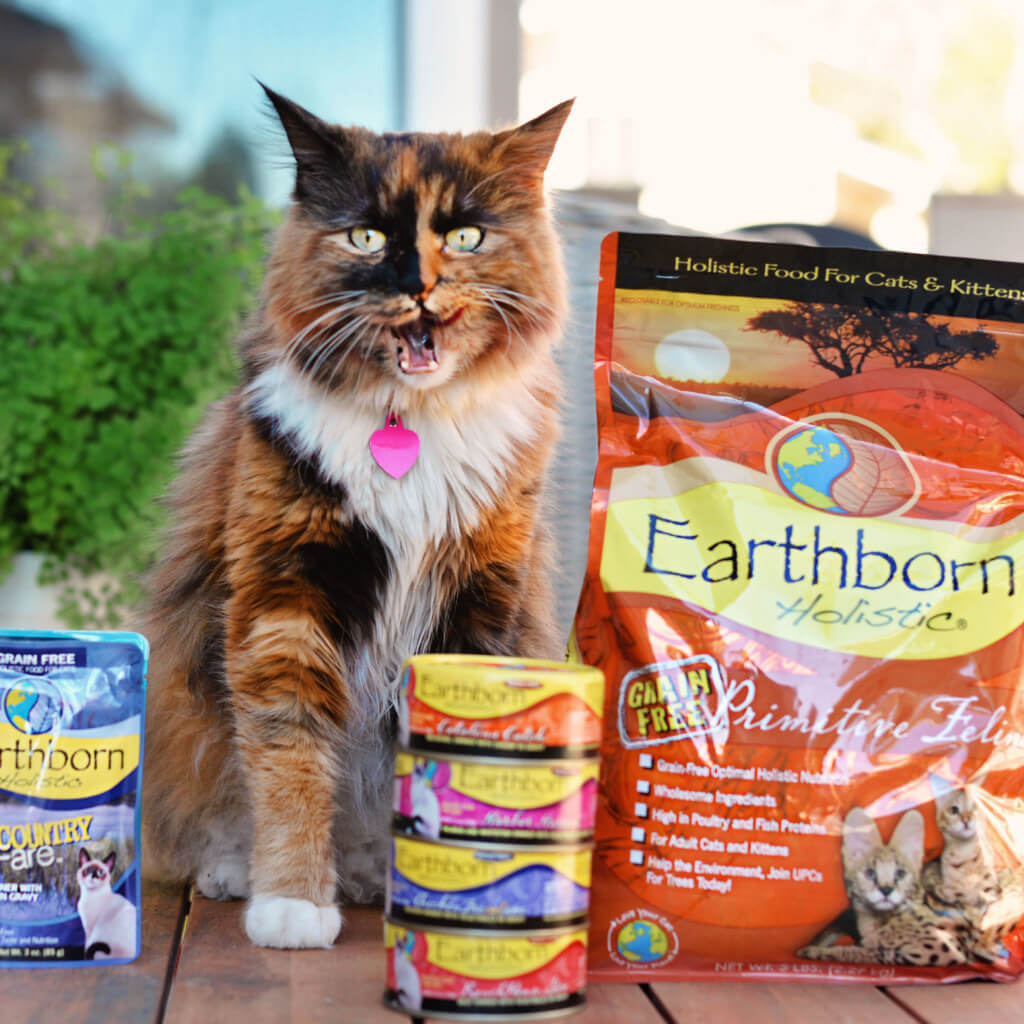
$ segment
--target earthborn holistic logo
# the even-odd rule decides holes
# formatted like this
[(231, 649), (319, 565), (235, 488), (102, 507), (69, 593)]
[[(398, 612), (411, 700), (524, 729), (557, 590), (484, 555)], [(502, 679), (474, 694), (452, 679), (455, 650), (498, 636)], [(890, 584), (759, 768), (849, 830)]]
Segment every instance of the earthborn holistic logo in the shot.
[(13, 686), (2, 692), (2, 707), (4, 719), (20, 732), (29, 735), (47, 734), (53, 732), (61, 722), (63, 706), (58, 690), (45, 680), (26, 676), (19, 678)]
[(825, 413), (806, 417), (777, 434), (766, 450), (766, 464), (784, 493), (803, 504), (827, 513), (844, 516), (868, 516), (897, 515), (911, 508), (920, 496), (920, 482), (911, 464), (896, 440), (883, 428), (862, 418), (844, 413)]
[(728, 702), (720, 666), (708, 655), (699, 655), (644, 666), (627, 673), (619, 688), (619, 733), (624, 746), (633, 748), (644, 747), (712, 734), (717, 741), (724, 742), (728, 732)]

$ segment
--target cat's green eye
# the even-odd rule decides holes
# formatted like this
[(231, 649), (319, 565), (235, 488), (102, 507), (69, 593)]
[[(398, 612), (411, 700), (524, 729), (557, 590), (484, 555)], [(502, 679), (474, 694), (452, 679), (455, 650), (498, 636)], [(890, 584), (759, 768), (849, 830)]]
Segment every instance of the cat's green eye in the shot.
[(454, 252), (470, 252), (476, 250), (480, 245), (484, 236), (483, 230), (475, 226), (465, 226), (449, 230), (445, 236), (445, 245)]
[(384, 233), (374, 228), (361, 226), (350, 230), (348, 234), (349, 240), (356, 249), (369, 254), (380, 252), (386, 244), (387, 238)]

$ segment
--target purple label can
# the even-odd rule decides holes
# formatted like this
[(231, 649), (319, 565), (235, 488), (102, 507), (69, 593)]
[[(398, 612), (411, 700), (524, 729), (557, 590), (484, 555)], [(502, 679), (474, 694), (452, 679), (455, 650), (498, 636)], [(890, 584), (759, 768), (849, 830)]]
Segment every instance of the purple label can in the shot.
[(489, 846), (394, 836), (385, 911), (396, 921), (437, 923), (451, 927), (461, 926), (518, 930), (580, 924), (587, 920), (591, 874), (591, 845), (531, 847)]

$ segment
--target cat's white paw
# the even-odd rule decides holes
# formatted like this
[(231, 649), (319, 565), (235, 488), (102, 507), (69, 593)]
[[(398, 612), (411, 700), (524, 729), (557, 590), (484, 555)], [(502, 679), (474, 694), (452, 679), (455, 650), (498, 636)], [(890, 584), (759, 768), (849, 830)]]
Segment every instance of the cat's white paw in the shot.
[(337, 905), (318, 906), (310, 901), (297, 898), (257, 896), (252, 899), (245, 912), (245, 927), (248, 937), (256, 945), (280, 948), (321, 948), (331, 946), (339, 933), (344, 920)]
[(246, 898), (249, 893), (248, 862), (242, 857), (225, 856), (209, 865), (204, 865), (197, 874), (195, 881), (196, 887), (203, 896), (211, 899), (224, 900)]

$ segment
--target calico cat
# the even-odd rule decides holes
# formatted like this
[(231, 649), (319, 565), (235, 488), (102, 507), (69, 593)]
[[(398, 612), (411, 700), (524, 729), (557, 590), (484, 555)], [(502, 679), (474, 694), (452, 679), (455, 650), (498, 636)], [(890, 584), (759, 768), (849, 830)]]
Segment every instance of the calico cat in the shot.
[(916, 810), (906, 812), (899, 820), (887, 845), (882, 840), (876, 824), (862, 808), (853, 808), (844, 819), (842, 842), (842, 864), (850, 906), (855, 918), (858, 941), (852, 945), (826, 945), (820, 936), (798, 951), (798, 956), (818, 960), (922, 966), (947, 966), (965, 963), (970, 959), (971, 929), (959, 919), (938, 914), (925, 903), (920, 877), (924, 852), (924, 817)]
[(546, 471), (556, 437), (560, 386), (552, 355), (565, 305), (564, 275), (543, 189), (543, 174), (572, 101), (517, 128), (493, 134), (385, 134), (331, 125), (267, 88), (297, 162), (293, 202), (272, 250), (258, 309), (241, 338), (242, 383), (209, 411), (182, 455), (182, 471), (169, 499), (174, 524), (152, 582), (145, 624), (152, 647), (143, 803), (152, 867), (167, 877), (192, 877), (202, 895), (223, 898), (249, 897), (244, 926), (253, 943), (283, 947), (330, 946), (343, 924), (336, 899), (379, 899), (385, 875), (396, 678), (403, 659), (418, 652), (469, 652), (560, 658), (565, 648), (553, 615), (549, 539), (541, 520)]
[(136, 909), (130, 900), (112, 891), (111, 878), (116, 861), (116, 853), (101, 860), (93, 858), (84, 847), (79, 852), (79, 865), (77, 876), (80, 894), (77, 907), (85, 934), (85, 959), (130, 958), (136, 955)]

